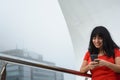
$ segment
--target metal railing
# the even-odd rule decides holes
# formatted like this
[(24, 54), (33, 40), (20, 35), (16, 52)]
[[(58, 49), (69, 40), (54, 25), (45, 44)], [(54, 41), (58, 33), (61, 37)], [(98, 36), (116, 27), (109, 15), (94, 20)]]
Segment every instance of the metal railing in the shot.
[[(91, 75), (89, 74), (85, 74), (81, 73), (78, 71), (73, 70), (60, 67), (47, 65), (45, 64), (39, 63), (41, 62), (32, 61), (22, 58), (8, 55), (4, 54), (0, 54), (0, 60), (5, 60), (3, 61), (11, 62), (19, 64), (27, 65), (35, 67), (47, 69), (61, 72), (72, 74), (81, 76), (91, 78)], [(3, 75), (3, 71), (5, 74), (4, 70), (5, 71), (7, 63), (6, 63), (3, 68), (2, 74), (0, 75)], [(0, 80), (4, 80), (6, 79), (2, 79)]]

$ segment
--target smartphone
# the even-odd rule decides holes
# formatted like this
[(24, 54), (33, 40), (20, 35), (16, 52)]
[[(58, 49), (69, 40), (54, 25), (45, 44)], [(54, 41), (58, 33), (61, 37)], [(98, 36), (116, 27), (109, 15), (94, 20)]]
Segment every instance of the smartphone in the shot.
[(90, 57), (91, 55), (91, 59), (93, 62), (95, 58), (96, 60), (98, 58), (98, 54), (91, 54)]

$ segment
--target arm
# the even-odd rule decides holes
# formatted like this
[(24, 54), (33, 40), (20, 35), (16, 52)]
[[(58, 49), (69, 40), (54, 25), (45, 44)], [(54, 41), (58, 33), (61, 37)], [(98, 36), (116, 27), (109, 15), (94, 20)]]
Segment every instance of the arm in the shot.
[(81, 66), (80, 71), (82, 73), (86, 73), (90, 70), (94, 69), (96, 66), (97, 63), (98, 65), (98, 62), (94, 62), (94, 61), (89, 63), (88, 65), (88, 61), (84, 60)]
[(87, 64), (89, 63), (85, 60), (84, 60), (81, 66), (80, 71), (82, 73), (86, 73), (90, 70), (89, 69)]
[(108, 63), (105, 65), (114, 71), (118, 73), (120, 73), (120, 57), (116, 57), (115, 60), (115, 64), (111, 63)]
[(115, 60), (115, 64), (112, 63), (104, 60), (99, 60), (99, 66), (105, 66), (109, 68), (118, 73), (120, 73), (120, 57), (116, 57)]

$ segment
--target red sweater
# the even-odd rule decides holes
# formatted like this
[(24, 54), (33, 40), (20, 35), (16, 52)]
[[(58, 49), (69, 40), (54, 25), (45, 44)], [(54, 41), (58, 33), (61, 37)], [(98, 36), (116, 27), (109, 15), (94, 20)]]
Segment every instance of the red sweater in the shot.
[[(92, 80), (120, 80), (120, 75), (120, 74), (115, 73), (114, 71), (109, 68), (105, 66), (99, 66), (101, 67), (97, 67), (90, 71), (92, 75)], [(105, 55), (101, 56), (98, 56), (98, 59), (102, 59), (112, 63), (116, 63), (114, 61), (114, 58), (110, 57), (108, 57)], [(85, 58), (83, 59), (88, 61), (88, 65), (91, 61), (90, 54), (90, 52), (87, 52), (84, 57)], [(115, 51), (115, 57), (120, 57), (120, 50), (118, 49), (113, 50)], [(119, 78), (119, 79), (117, 78), (118, 76)]]

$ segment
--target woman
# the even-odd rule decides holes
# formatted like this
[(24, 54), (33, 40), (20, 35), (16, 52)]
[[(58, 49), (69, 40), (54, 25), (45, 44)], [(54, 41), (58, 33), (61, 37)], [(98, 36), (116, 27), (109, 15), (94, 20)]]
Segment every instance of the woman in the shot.
[[(120, 71), (120, 51), (118, 45), (113, 41), (109, 32), (104, 26), (98, 26), (94, 28), (91, 34), (89, 45), (88, 51), (86, 53), (84, 57), (84, 59), (81, 67), (80, 70), (81, 73), (88, 73), (86, 72), (90, 71), (92, 75), (92, 80), (120, 80), (120, 78), (118, 79)], [(97, 54), (97, 59), (95, 59), (92, 61), (91, 57), (93, 54)]]

